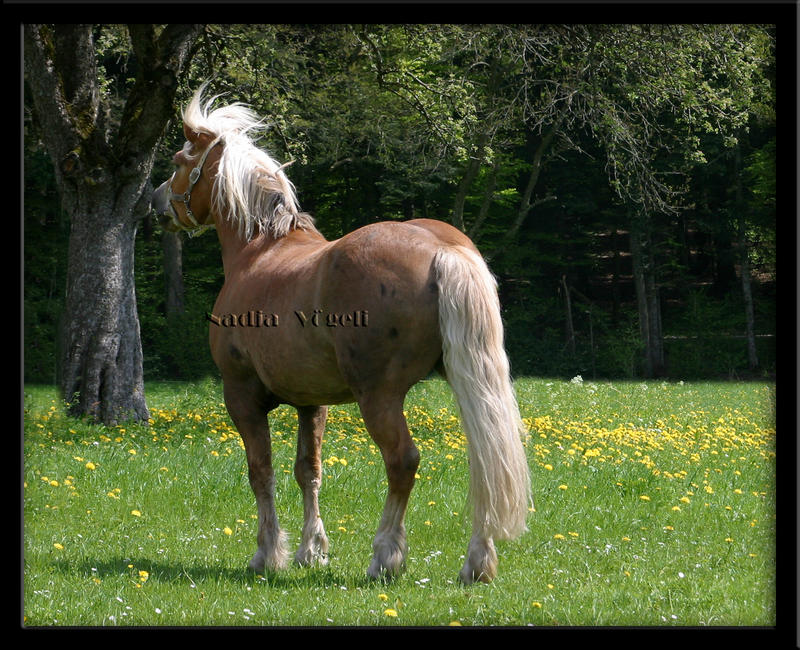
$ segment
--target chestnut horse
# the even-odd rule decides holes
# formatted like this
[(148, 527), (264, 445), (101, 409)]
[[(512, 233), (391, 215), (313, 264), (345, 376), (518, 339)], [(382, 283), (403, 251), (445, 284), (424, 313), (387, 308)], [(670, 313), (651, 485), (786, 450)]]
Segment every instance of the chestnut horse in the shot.
[(531, 500), (529, 472), (522, 440), (524, 431), (509, 374), (496, 283), (477, 249), (463, 233), (443, 222), (425, 219), (370, 224), (332, 242), (318, 232), (311, 217), (300, 211), (293, 186), (278, 163), (255, 145), (250, 133), (262, 124), (250, 109), (237, 103), (211, 110), (216, 97), (204, 102), (202, 86), (183, 112), (184, 148), (174, 156), (176, 172), (153, 193), (152, 205), (168, 231), (216, 228), (221, 247), (225, 280), (210, 317), (210, 348), (223, 380), (225, 405), (245, 444), (250, 481), (258, 507), (258, 549), (249, 565), (256, 570), (285, 568), (288, 560), (285, 533), (280, 529), (275, 510), (268, 412), (281, 403), (297, 408), (299, 427), (294, 474), (304, 496), (304, 525), (295, 561), (302, 565), (327, 562), (328, 541), (318, 508), (321, 473), (320, 448), (329, 404), (357, 402), (369, 434), (380, 449), (388, 478), (388, 491), (367, 574), (375, 578), (392, 578), (403, 569), (407, 550), (404, 516), (420, 458), (402, 411), (407, 390), (435, 369), (445, 377), (455, 393), (468, 443), (473, 529), (460, 579), (465, 583), (492, 581), (497, 572), (497, 557), (493, 539), (511, 539), (523, 533)]

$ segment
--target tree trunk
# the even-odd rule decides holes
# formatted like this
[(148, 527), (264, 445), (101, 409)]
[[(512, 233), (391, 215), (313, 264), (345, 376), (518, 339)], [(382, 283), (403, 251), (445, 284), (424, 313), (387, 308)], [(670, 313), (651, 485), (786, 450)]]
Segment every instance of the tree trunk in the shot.
[(488, 216), (489, 211), (494, 200), (495, 193), (497, 182), (497, 177), (500, 165), (500, 160), (496, 157), (492, 168), (479, 212), (468, 233), (468, 235), (476, 245), (480, 238), (481, 231), (483, 224)]
[(649, 352), (649, 338), (650, 332), (645, 283), (643, 267), (640, 236), (637, 228), (631, 228), (630, 245), (632, 260), (632, 268), (637, 304), (640, 337), (643, 347), (642, 353), (643, 371), (645, 377), (651, 377), (653, 373), (651, 359)]
[(507, 240), (511, 240), (515, 238), (517, 233), (533, 207), (537, 204), (556, 197), (547, 197), (532, 202), (533, 191), (538, 181), (544, 162), (544, 157), (551, 145), (561, 119), (560, 117), (549, 131), (542, 136), (534, 153), (531, 169), (525, 189), (521, 198), (516, 217), (507, 232)]
[(611, 319), (612, 327), (616, 328), (619, 323), (620, 306), (621, 302), (620, 287), (621, 264), (620, 247), (620, 234), (617, 228), (614, 227), (612, 239), (613, 249), (612, 294), (612, 314)]
[(752, 372), (759, 367), (755, 338), (754, 309), (751, 282), (751, 276), (749, 260), (749, 250), (747, 244), (745, 216), (746, 207), (743, 198), (741, 171), (741, 143), (736, 145), (735, 158), (736, 186), (736, 208), (738, 216), (738, 240), (740, 268), (746, 323), (746, 336), (749, 368)]
[[(556, 196), (548, 196), (538, 199), (532, 200), (533, 193), (544, 164), (544, 158), (550, 147), (562, 118), (563, 112), (550, 130), (542, 136), (537, 147), (534, 152), (531, 169), (516, 215), (503, 237), (504, 244), (511, 244), (516, 237), (524, 221), (535, 206), (550, 200), (555, 200)], [(485, 255), (486, 261), (491, 261), (497, 253), (501, 253), (505, 246), (501, 245), (498, 249)]]
[(184, 286), (182, 272), (182, 236), (180, 232), (171, 233), (164, 229), (161, 240), (163, 257), (165, 290), (165, 313), (167, 317), (183, 314), (184, 310)]
[[(652, 255), (647, 255), (644, 272), (645, 288), (647, 296), (648, 324), (649, 330), (648, 343), (653, 377), (658, 377), (664, 374), (664, 357), (662, 324), (660, 304), (660, 294), (655, 274), (654, 263)], [(647, 247), (652, 249), (650, 240)]]
[(652, 241), (646, 216), (633, 215), (630, 238), (633, 272), (639, 318), (640, 334), (643, 345), (643, 369), (646, 379), (662, 375), (664, 370), (663, 334), (661, 324), (660, 299), (655, 272), (655, 262), (652, 250)]
[(130, 25), (129, 31), (137, 59), (137, 80), (127, 99), (119, 128), (110, 128), (111, 110), (99, 87), (91, 25), (25, 25), (25, 54), (26, 76), (45, 143), (54, 165), (60, 194), (71, 223), (65, 300), (60, 336), (59, 387), (73, 414), (112, 424), (128, 418), (146, 421), (149, 415), (144, 396), (141, 343), (134, 282), (134, 243), (141, 210), (137, 210), (151, 170), (156, 146), (171, 115), (178, 76), (189, 56), (190, 46), (200, 32), (200, 26), (168, 25), (157, 35), (152, 25)]
[(483, 157), (484, 151), (490, 135), (488, 131), (484, 131), (480, 135), (473, 152), (470, 156), (464, 175), (459, 184), (454, 201), (451, 224), (463, 232), (465, 232), (464, 212), (464, 207), (468, 191), (478, 174)]
[(751, 276), (746, 244), (743, 236), (740, 242), (743, 250), (741, 261), (741, 272), (742, 288), (745, 307), (746, 325), (746, 333), (748, 357), (748, 364), (751, 371), (757, 370), (759, 366), (759, 362), (757, 354), (755, 337), (754, 308), (751, 286)]
[(65, 306), (62, 323), (62, 355), (60, 385), (63, 396), (74, 415), (85, 415), (111, 425), (124, 419), (147, 420), (149, 416), (144, 395), (141, 343), (133, 271), (136, 222), (131, 219), (121, 222), (119, 215), (133, 212), (130, 194), (126, 205), (112, 204), (110, 199), (82, 194), (72, 215)]
[(566, 342), (565, 347), (569, 347), (572, 356), (575, 357), (575, 338), (572, 314), (572, 307), (569, 287), (566, 280), (566, 275), (562, 275), (561, 282), (565, 298), (565, 328)]

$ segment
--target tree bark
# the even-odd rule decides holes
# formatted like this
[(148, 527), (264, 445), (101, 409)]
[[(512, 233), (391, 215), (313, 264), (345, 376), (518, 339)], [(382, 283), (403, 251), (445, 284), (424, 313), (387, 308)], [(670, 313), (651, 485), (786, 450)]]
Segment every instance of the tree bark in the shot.
[(118, 128), (110, 128), (110, 108), (99, 87), (91, 25), (25, 25), (25, 57), (26, 75), (45, 145), (54, 164), (60, 195), (71, 224), (68, 255), (67, 284), (60, 331), (59, 388), (72, 413), (111, 425), (125, 419), (146, 421), (149, 416), (144, 394), (141, 341), (134, 283), (134, 243), (141, 210), (137, 210), (151, 170), (156, 147), (171, 115), (178, 77), (188, 58), (190, 46), (200, 32), (200, 26), (169, 25), (157, 35), (153, 26), (136, 25), (129, 28), (137, 60), (137, 79), (129, 95)]

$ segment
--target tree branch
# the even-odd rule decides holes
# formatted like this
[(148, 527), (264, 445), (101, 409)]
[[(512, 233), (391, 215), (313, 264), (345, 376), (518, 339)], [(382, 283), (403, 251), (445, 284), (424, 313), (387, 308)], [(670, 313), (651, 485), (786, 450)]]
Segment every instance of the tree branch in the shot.
[(167, 25), (158, 36), (151, 25), (134, 24), (128, 26), (135, 53), (139, 62), (136, 82), (127, 99), (117, 138), (116, 154), (123, 167), (134, 164), (145, 154), (150, 154), (163, 134), (169, 116), (173, 109), (173, 103), (178, 83), (178, 76), (183, 71), (193, 43), (203, 29), (203, 25)]

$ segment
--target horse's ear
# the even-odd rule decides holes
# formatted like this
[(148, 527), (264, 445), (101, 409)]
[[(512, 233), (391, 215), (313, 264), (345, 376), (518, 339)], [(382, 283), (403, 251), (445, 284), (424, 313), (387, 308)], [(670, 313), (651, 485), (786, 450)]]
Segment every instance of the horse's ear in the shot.
[(210, 134), (204, 133), (197, 133), (195, 143), (199, 150), (202, 150), (208, 147), (211, 142), (212, 142), (213, 138)]
[(183, 129), (184, 134), (187, 140), (200, 149), (203, 149), (208, 146), (213, 139), (211, 135), (203, 132), (198, 132), (191, 129), (184, 124)]

